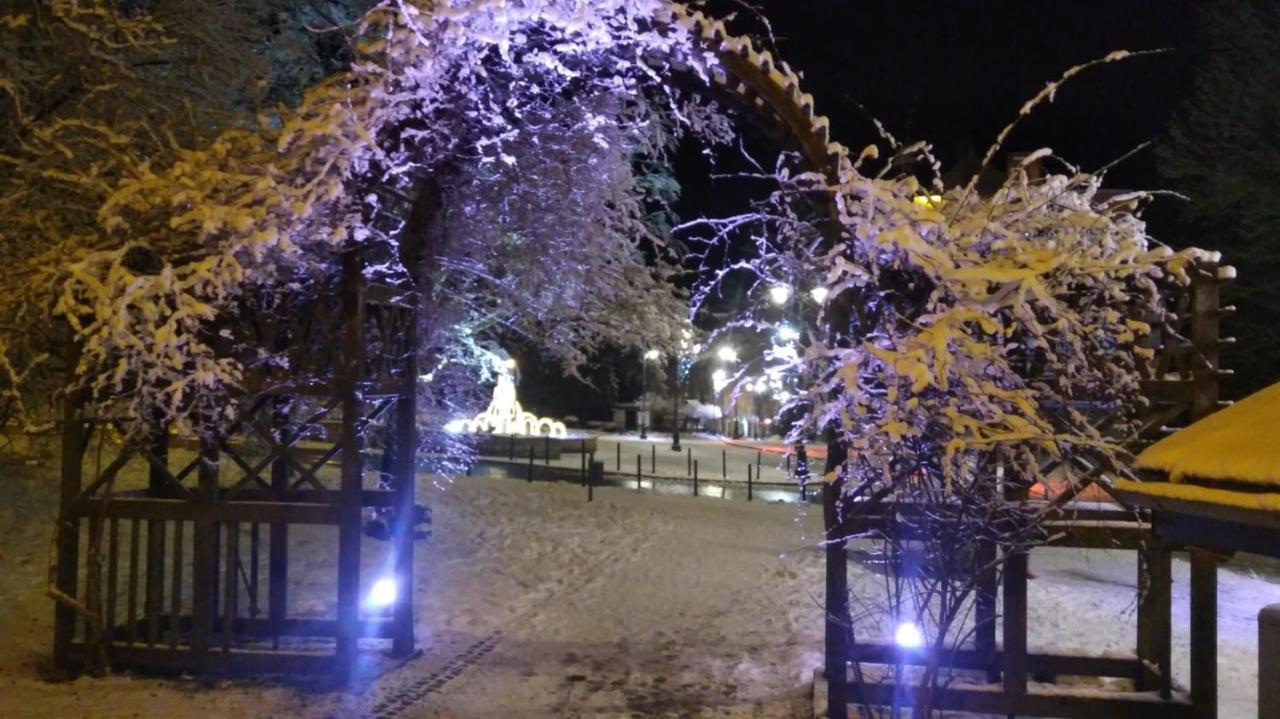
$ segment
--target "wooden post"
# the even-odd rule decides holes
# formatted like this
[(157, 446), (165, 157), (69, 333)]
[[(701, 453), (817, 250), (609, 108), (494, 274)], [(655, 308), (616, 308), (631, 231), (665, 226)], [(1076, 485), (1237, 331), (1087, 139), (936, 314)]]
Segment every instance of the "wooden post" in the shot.
[[(192, 619), (191, 648), (196, 666), (200, 667), (210, 646), (218, 604), (215, 600), (217, 585), (215, 578), (218, 568), (216, 523), (205, 519), (193, 521), (191, 578), (192, 584)], [(197, 501), (207, 509), (217, 502), (219, 449), (216, 440), (210, 437), (201, 437), (200, 463), (197, 471), (198, 477)], [(170, 618), (176, 634), (179, 618), (175, 610)], [(175, 582), (174, 606), (178, 608), (177, 596), (180, 585)], [(175, 561), (174, 579), (180, 577), (180, 568)], [(180, 541), (175, 528), (175, 543)], [(177, 546), (175, 546), (175, 557), (179, 556)]]
[(414, 573), (416, 473), (416, 456), (419, 440), (417, 428), (417, 383), (418, 379), (417, 344), (417, 303), (415, 299), (403, 327), (405, 352), (401, 374), (401, 384), (396, 402), (395, 429), (395, 475), (396, 527), (393, 533), (395, 583), (398, 590), (393, 608), (394, 631), (392, 653), (399, 658), (407, 656), (415, 650), (414, 613), (413, 603), (415, 592)]
[(1171, 694), (1171, 551), (1157, 547), (1138, 551), (1139, 596), (1137, 610), (1137, 632), (1136, 653), (1143, 666), (1135, 678), (1135, 686), (1140, 691), (1158, 690), (1162, 698), (1169, 699)]
[(1197, 716), (1203, 719), (1216, 719), (1217, 712), (1217, 558), (1209, 551), (1194, 547), (1189, 549), (1190, 555), (1190, 667), (1191, 699)]
[(222, 649), (224, 653), (230, 653), (235, 627), (235, 623), (238, 613), (238, 600), (239, 596), (237, 571), (239, 562), (239, 527), (237, 522), (227, 522), (225, 530), (226, 542), (224, 580), (223, 586)]
[(998, 580), (995, 562), (997, 555), (995, 543), (989, 540), (979, 540), (975, 568), (989, 567), (978, 580), (975, 595), (974, 647), (976, 651), (982, 658), (986, 666), (989, 684), (1000, 681), (1000, 670), (995, 661), (996, 651)]
[[(288, 540), (289, 530), (286, 522), (271, 522), (268, 531), (268, 622), (272, 639), (273, 649), (278, 649), (280, 637), (283, 633), (287, 615), (288, 597)], [(288, 489), (289, 466), (288, 461), (283, 455), (272, 460), (271, 469), (271, 487), (278, 501), (282, 501)], [(272, 420), (272, 429), (276, 442), (283, 443), (290, 430), (285, 398), (273, 399)]]
[(336, 655), (340, 675), (348, 678), (354, 667), (358, 649), (361, 523), (362, 461), (360, 423), (363, 409), (358, 385), (363, 374), (365, 301), (361, 257), (354, 251), (347, 251), (342, 258), (342, 319), (341, 364), (337, 373), (337, 385), (342, 411), (341, 440), (341, 481), (339, 495), (339, 532), (337, 618), (335, 629)]
[(1217, 410), (1219, 395), (1220, 283), (1217, 263), (1198, 262), (1193, 269), (1192, 284), (1192, 315), (1189, 333), (1194, 355), (1191, 418), (1193, 422)]
[(848, 719), (848, 704), (849, 700), (847, 663), (850, 655), (850, 619), (848, 601), (848, 565), (840, 503), (844, 480), (841, 472), (845, 457), (844, 445), (834, 441), (828, 443), (828, 455), (823, 488), (823, 506), (825, 545), (824, 653), (825, 657), (824, 667), (827, 683), (828, 719)]
[[(146, 619), (146, 642), (148, 646), (153, 646), (160, 641), (164, 595), (166, 539), (166, 523), (161, 520), (147, 520), (145, 584), (143, 602), (143, 612)], [(169, 434), (166, 427), (158, 427), (152, 437), (152, 453), (158, 464), (168, 467)], [(149, 467), (148, 496), (153, 499), (163, 497), (167, 494), (164, 475), (161, 469), (153, 465)]]
[[(57, 533), (56, 588), (68, 597), (77, 598), (80, 522), (73, 508), (82, 491), (82, 459), (88, 443), (88, 437), (82, 417), (84, 398), (82, 393), (77, 392), (67, 397), (64, 403), (61, 437), (60, 500)], [(56, 666), (65, 667), (69, 664), (70, 646), (75, 636), (77, 616), (73, 608), (58, 602), (55, 607), (54, 658)], [(72, 365), (74, 367), (78, 352), (73, 352)]]
[(1274, 604), (1262, 609), (1258, 616), (1258, 697), (1259, 719), (1280, 719), (1280, 604)]
[(747, 501), (753, 501), (753, 468), (751, 464), (747, 464)]
[(1004, 574), (1004, 612), (1002, 626), (1003, 645), (1002, 650), (1002, 667), (1004, 690), (1009, 696), (1021, 696), (1027, 693), (1027, 582), (1028, 554), (1023, 550), (1006, 550)]

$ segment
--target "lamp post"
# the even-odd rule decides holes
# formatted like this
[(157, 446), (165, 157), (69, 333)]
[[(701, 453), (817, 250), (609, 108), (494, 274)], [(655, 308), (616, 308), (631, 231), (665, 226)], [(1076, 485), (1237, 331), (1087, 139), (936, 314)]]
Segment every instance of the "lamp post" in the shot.
[[(713, 373), (712, 377), (714, 390), (717, 394), (718, 403), (724, 401), (718, 396), (728, 384), (728, 372), (722, 368), (718, 368)], [(735, 364), (738, 360), (738, 354), (736, 349), (727, 345), (719, 348), (716, 353), (716, 358), (721, 362), (727, 364)], [(721, 424), (722, 434), (727, 434), (725, 418), (722, 413)], [(736, 407), (734, 413), (736, 419)]]
[(692, 330), (687, 327), (681, 330), (681, 338), (679, 344), (679, 351), (674, 353), (671, 359), (671, 369), (673, 404), (672, 409), (672, 441), (671, 450), (678, 452), (682, 450), (680, 439), (681, 410), (683, 405), (681, 396), (682, 392), (683, 382), (691, 366), (692, 361), (690, 355), (691, 350), (696, 351), (697, 347), (692, 344), (693, 336)]
[(642, 356), (642, 389), (640, 407), (640, 439), (647, 439), (648, 404), (647, 397), (647, 373), (649, 361), (658, 359), (660, 355), (657, 349), (652, 349), (645, 352)]

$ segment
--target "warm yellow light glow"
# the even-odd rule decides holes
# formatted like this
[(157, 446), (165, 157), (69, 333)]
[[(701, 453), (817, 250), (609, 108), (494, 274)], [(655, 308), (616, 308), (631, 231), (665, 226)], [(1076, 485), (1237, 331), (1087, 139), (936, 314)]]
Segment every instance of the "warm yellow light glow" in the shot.
[(920, 195), (913, 198), (914, 203), (923, 207), (927, 207), (933, 209), (940, 209), (944, 203), (944, 198), (940, 195), (934, 194), (932, 195)]
[(517, 366), (517, 361), (513, 358), (507, 358), (504, 363), (506, 367), (510, 369), (515, 369)]

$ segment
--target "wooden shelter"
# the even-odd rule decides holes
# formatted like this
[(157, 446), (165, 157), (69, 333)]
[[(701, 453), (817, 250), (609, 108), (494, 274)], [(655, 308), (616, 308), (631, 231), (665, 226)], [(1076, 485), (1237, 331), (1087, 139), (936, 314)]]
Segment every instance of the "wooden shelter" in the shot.
[[(1191, 553), (1192, 684), (1206, 694), (1205, 702), (1216, 701), (1217, 629), (1217, 590), (1215, 564), (1224, 554), (1245, 551), (1280, 559), (1280, 383), (1274, 384), (1148, 447), (1135, 461), (1144, 481), (1118, 480), (1112, 492), (1127, 504), (1149, 511), (1155, 536), (1163, 543), (1189, 546)], [(1275, 608), (1260, 608), (1259, 717), (1280, 716), (1276, 686), (1280, 665), (1264, 658), (1280, 646), (1280, 634), (1266, 625), (1275, 623)]]
[(1156, 534), (1171, 540), (1226, 551), (1245, 551), (1280, 558), (1280, 382), (1256, 393), (1153, 444), (1138, 456), (1135, 463), (1146, 481), (1118, 480), (1114, 492), (1128, 503), (1151, 510)]

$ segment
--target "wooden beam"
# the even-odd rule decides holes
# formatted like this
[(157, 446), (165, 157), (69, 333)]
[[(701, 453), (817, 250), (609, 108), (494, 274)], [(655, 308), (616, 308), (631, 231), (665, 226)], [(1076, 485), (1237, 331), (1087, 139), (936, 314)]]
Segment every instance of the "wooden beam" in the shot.
[[(1141, 662), (1136, 656), (1082, 656), (1052, 653), (1029, 653), (1025, 654), (1025, 665), (1028, 673), (1039, 674), (1127, 678), (1134, 676)], [(850, 650), (850, 661), (872, 664), (923, 666), (928, 662), (928, 654), (921, 652), (907, 653), (895, 645), (857, 643)], [(1003, 652), (998, 648), (988, 652), (975, 648), (944, 651), (939, 666), (955, 669), (972, 670), (985, 670), (994, 663), (998, 666), (1003, 660)]]
[[(1176, 695), (1170, 700), (1162, 700), (1155, 692), (1109, 692), (1086, 688), (1077, 692), (1063, 688), (1032, 688), (1020, 695), (1009, 695), (992, 685), (968, 687), (954, 685), (932, 689), (931, 705), (940, 710), (1014, 716), (1075, 717), (1083, 719), (1197, 719), (1185, 696)], [(904, 699), (914, 705), (919, 704), (925, 690), (917, 687), (899, 687), (892, 684), (864, 683), (856, 688), (866, 702), (874, 705), (887, 706)]]
[(1142, 661), (1138, 672), (1134, 675), (1135, 685), (1139, 690), (1157, 690), (1164, 699), (1170, 697), (1172, 689), (1171, 652), (1171, 552), (1166, 548), (1154, 548), (1138, 552), (1139, 595), (1137, 613), (1137, 655)]
[(340, 365), (337, 370), (338, 393), (342, 410), (342, 463), (341, 468), (337, 604), (337, 657), (340, 671), (347, 676), (354, 668), (358, 647), (361, 523), (360, 497), (362, 482), (362, 468), (360, 422), (362, 415), (362, 403), (358, 385), (362, 377), (364, 358), (364, 321), (365, 317), (363, 261), (355, 249), (346, 251), (342, 258), (341, 314), (342, 326)]
[(1190, 551), (1190, 612), (1191, 616), (1190, 645), (1191, 697), (1198, 719), (1217, 719), (1217, 556), (1208, 551), (1193, 547)]
[(162, 521), (240, 522), (275, 522), (293, 524), (337, 524), (340, 519), (340, 508), (332, 504), (319, 504), (299, 502), (264, 502), (242, 501), (216, 504), (164, 499), (126, 499), (114, 498), (108, 502), (98, 499), (77, 499), (70, 506), (79, 517), (96, 516), (100, 511), (106, 518), (135, 519)]

